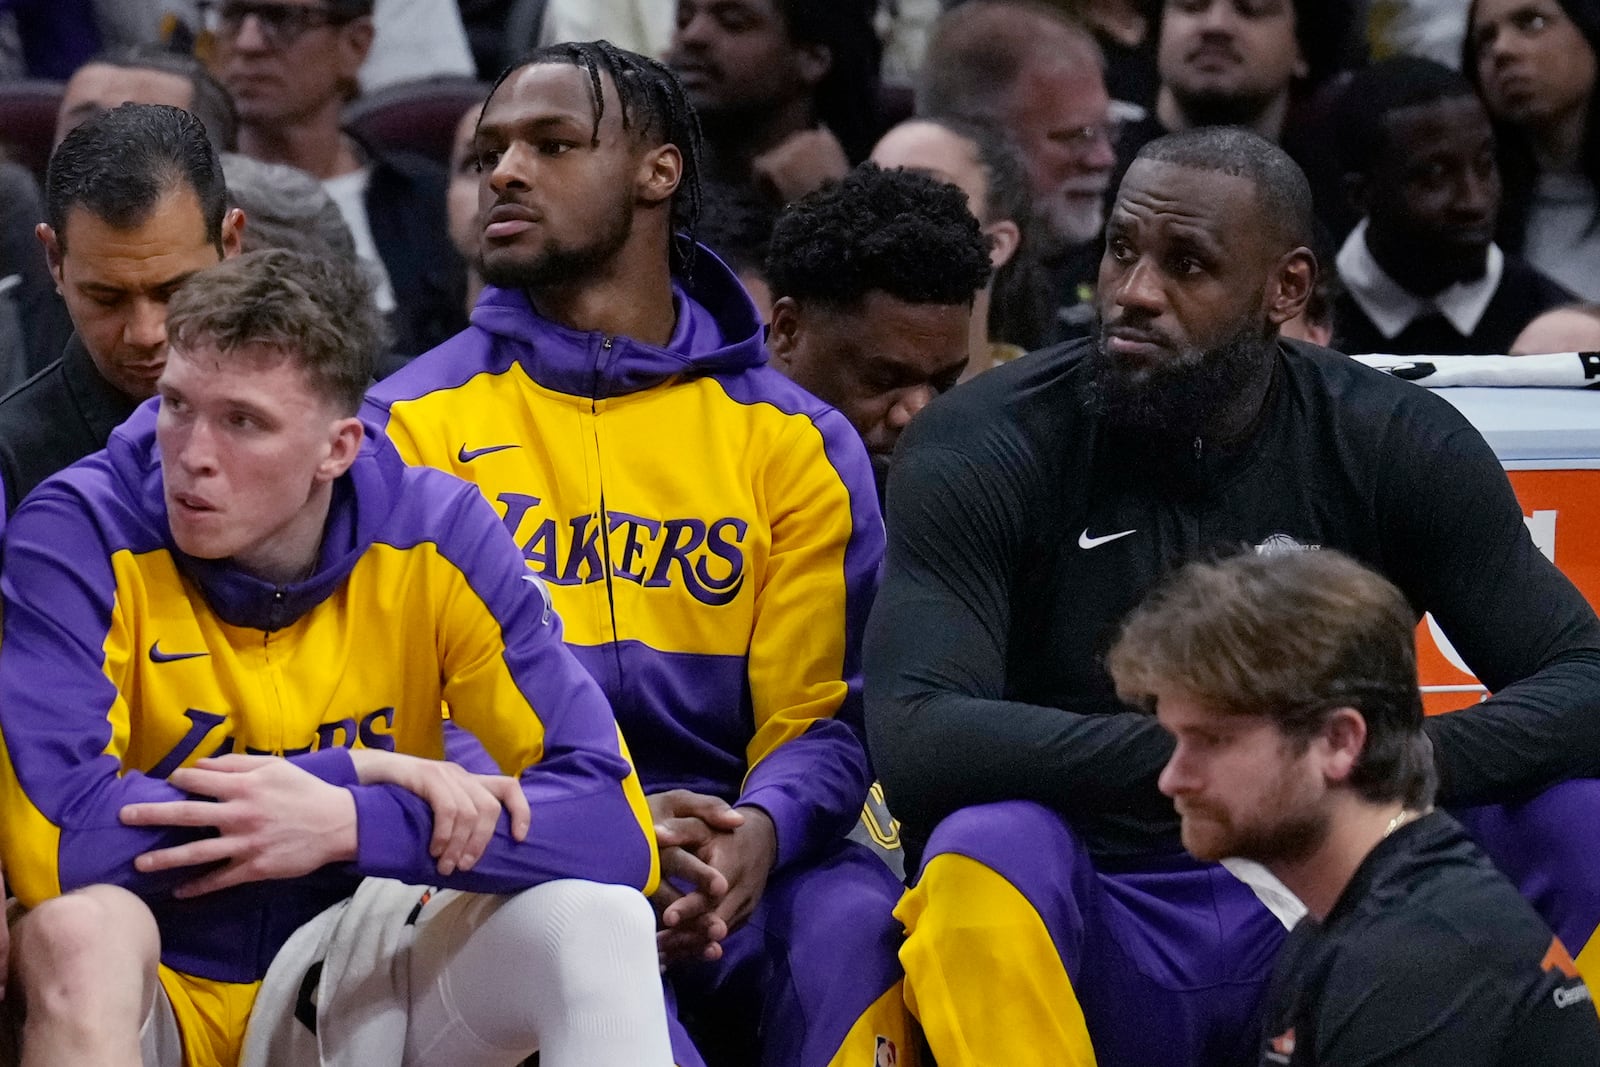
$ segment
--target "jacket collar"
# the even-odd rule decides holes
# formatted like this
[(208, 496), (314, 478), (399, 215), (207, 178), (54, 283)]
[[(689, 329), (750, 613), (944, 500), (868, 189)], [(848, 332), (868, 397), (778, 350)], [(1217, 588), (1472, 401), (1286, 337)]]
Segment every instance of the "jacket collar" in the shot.
[(672, 290), (677, 322), (671, 339), (662, 347), (631, 338), (570, 329), (540, 316), (523, 291), (487, 287), (472, 314), (473, 325), (496, 336), (536, 383), (558, 392), (595, 400), (635, 393), (677, 378), (739, 372), (766, 363), (761, 324), (750, 298), (731, 271), (703, 246), (698, 252), (693, 281), (687, 284), (675, 279)]

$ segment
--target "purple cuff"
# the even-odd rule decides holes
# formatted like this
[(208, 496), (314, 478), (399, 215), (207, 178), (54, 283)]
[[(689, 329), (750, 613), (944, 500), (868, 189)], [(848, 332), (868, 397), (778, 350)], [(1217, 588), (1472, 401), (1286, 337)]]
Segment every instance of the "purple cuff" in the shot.
[(292, 758), (294, 765), (333, 785), (347, 788), (359, 785), (359, 779), (348, 750), (341, 747), (332, 747)]
[(778, 855), (773, 870), (782, 869), (794, 860), (805, 857), (840, 835), (833, 827), (822, 825), (813, 807), (790, 796), (778, 785), (758, 786), (735, 801), (735, 807), (748, 806), (759, 808), (771, 818), (776, 834)]

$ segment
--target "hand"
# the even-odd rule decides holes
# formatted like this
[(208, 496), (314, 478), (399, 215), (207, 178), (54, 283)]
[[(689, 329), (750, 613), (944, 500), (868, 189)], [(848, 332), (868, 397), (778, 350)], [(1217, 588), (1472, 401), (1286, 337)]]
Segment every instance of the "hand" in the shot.
[(744, 824), (744, 816), (719, 798), (686, 790), (674, 790), (649, 796), (663, 872), (659, 890), (651, 899), (658, 916), (658, 956), (662, 965), (686, 958), (718, 959), (723, 954), (719, 943), (729, 932), (714, 910), (728, 890), (727, 878), (696, 855), (695, 850)]
[(777, 858), (776, 831), (771, 818), (758, 807), (739, 808), (747, 816), (742, 826), (728, 834), (716, 838), (698, 852), (699, 857), (728, 878), (729, 890), (716, 906), (715, 914), (724, 921), (730, 933), (743, 924), (759, 902)]
[(647, 801), (655, 827), (658, 847), (683, 847), (694, 849), (703, 846), (719, 833), (731, 831), (744, 824), (744, 815), (717, 797), (682, 789), (649, 795)]
[(451, 761), (426, 759), (371, 749), (353, 749), (350, 754), (361, 785), (392, 784), (423, 798), (433, 811), (433, 830), (429, 851), (441, 876), (472, 869), (494, 835), (502, 812), (509, 816), (511, 837), (518, 842), (525, 840), (532, 819), (529, 804), (518, 780), (507, 776), (476, 774)]
[(781, 203), (786, 204), (798, 199), (829, 181), (841, 178), (849, 172), (850, 165), (842, 147), (832, 132), (823, 126), (796, 132), (752, 161), (752, 172), (756, 182), (774, 192)]
[(128, 804), (119, 811), (122, 823), (132, 826), (162, 826), (216, 829), (218, 836), (141, 854), (134, 861), (139, 872), (150, 872), (217, 863), (224, 865), (178, 887), (174, 896), (186, 899), (248, 882), (300, 877), (330, 863), (352, 860), (356, 855), (357, 835), (354, 796), (346, 789), (330, 785), (284, 758), (235, 754), (198, 761), (195, 766), (176, 770), (166, 779), (176, 788), (218, 801), (190, 800)]

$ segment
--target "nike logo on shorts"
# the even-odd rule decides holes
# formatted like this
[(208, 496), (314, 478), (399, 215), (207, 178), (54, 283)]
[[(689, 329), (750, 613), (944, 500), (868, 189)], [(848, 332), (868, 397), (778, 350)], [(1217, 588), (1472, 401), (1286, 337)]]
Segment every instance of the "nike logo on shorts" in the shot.
[(1136, 533), (1137, 529), (1132, 529), (1096, 537), (1091, 537), (1086, 527), (1078, 539), (1078, 544), (1081, 549), (1089, 550), (1130, 535)]
[(495, 445), (469, 450), (463, 443), (458, 452), (458, 461), (462, 463), (468, 463), (480, 457), (497, 452), (520, 447), (518, 444), (505, 444)]

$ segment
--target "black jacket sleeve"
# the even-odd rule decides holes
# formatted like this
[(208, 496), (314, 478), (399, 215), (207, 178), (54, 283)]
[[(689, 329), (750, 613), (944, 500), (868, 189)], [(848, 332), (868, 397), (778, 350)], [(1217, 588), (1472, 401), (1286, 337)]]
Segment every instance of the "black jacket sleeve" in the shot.
[(1451, 409), (1444, 433), (1414, 454), (1395, 453), (1383, 510), (1393, 564), (1391, 571), (1419, 609), (1430, 611), (1467, 664), (1493, 695), (1482, 704), (1428, 720), (1441, 779), (1440, 801), (1456, 805), (1505, 801), (1571, 778), (1600, 776), (1600, 621), (1579, 592), (1534, 545), (1505, 472), (1482, 436)]
[(1153, 717), (1125, 710), (1103, 699), (1082, 712), (1006, 700), (1007, 655), (1014, 588), (1032, 494), (1019, 462), (978, 462), (962, 452), (932, 445), (903, 450), (891, 471), (888, 498), (888, 542), (884, 578), (866, 633), (866, 721), (870, 751), (889, 805), (913, 841), (925, 839), (939, 819), (962, 806), (1007, 799), (1031, 799), (1062, 811), (1109, 810), (1171, 822), (1171, 807), (1154, 785), (1172, 745)]

